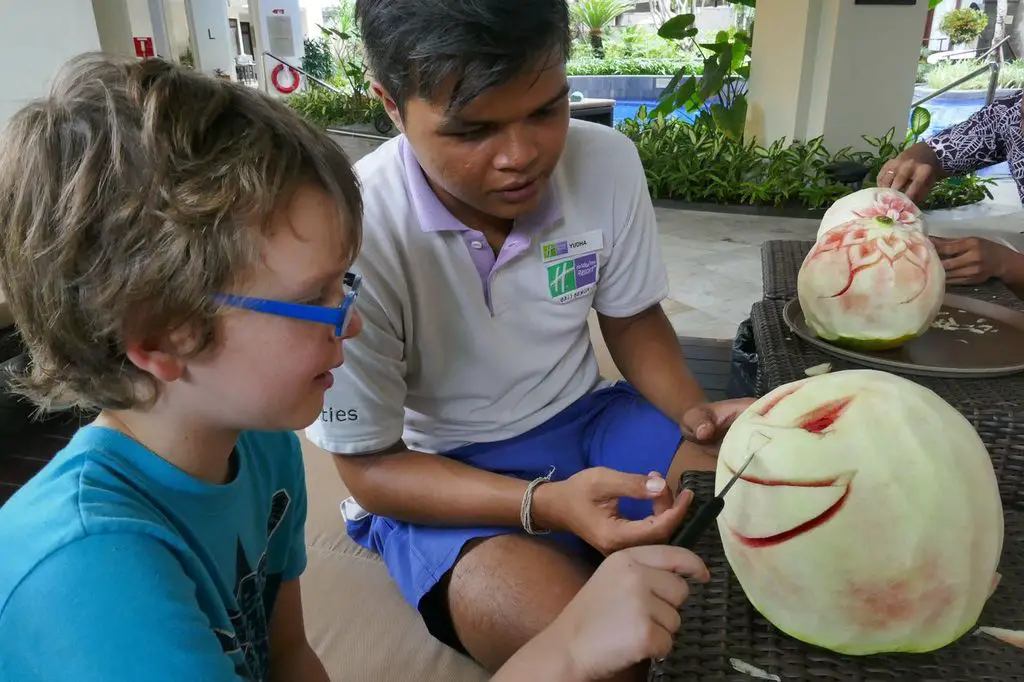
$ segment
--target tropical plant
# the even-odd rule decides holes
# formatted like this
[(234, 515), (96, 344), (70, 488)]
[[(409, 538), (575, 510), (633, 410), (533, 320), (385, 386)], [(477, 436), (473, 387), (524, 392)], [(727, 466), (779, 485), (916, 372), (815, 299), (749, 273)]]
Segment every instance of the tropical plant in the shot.
[[(981, 60), (945, 60), (931, 66), (924, 74), (923, 82), (930, 88), (939, 89), (947, 86), (985, 65)], [(1020, 60), (1005, 61), (1000, 68), (998, 76), (998, 87), (1008, 89), (1016, 89), (1024, 87), (1024, 61)], [(983, 73), (957, 86), (957, 90), (983, 90), (987, 88), (990, 80), (990, 73)]]
[[(343, 17), (334, 17), (330, 26), (319, 25), (323, 38), (333, 55), (333, 66), (334, 74), (331, 80), (332, 89), (315, 85), (288, 98), (288, 104), (317, 125), (324, 127), (362, 123), (372, 124), (381, 133), (389, 132), (391, 125), (380, 101), (373, 92), (367, 66), (362, 57), (359, 38), (354, 22), (346, 23)], [(338, 25), (350, 27), (348, 31), (342, 30)]]
[(611, 58), (599, 59), (592, 57), (574, 59), (567, 64), (567, 75), (576, 76), (624, 75), (669, 75), (674, 74), (682, 70), (688, 73), (699, 73), (698, 65), (679, 59), (619, 58)]
[(605, 56), (603, 42), (603, 32), (614, 20), (622, 14), (634, 8), (636, 4), (635, 0), (576, 0), (570, 7), (573, 20), (587, 32), (594, 56), (601, 59)]
[[(966, 175), (949, 177), (939, 181), (919, 205), (924, 210), (946, 209), (975, 203), (994, 196), (989, 187), (995, 184), (994, 180), (971, 173)], [(912, 112), (910, 124), (905, 139), (895, 142), (895, 129), (890, 129), (885, 136), (878, 138), (864, 135), (864, 140), (876, 150), (865, 156), (869, 170), (868, 177), (875, 179), (882, 166), (887, 162), (901, 153), (908, 147), (918, 142), (929, 127), (931, 122), (930, 112), (922, 107), (916, 107)]]
[[(789, 143), (781, 139), (766, 147), (727, 135), (708, 118), (699, 118), (691, 123), (681, 118), (656, 115), (641, 106), (636, 117), (620, 122), (617, 128), (633, 140), (639, 152), (652, 198), (698, 203), (729, 204), (820, 211), (854, 189), (835, 178), (834, 169), (841, 165), (860, 166), (871, 183), (882, 165), (920, 137), (930, 124), (930, 115), (921, 107), (914, 111), (906, 139), (896, 142), (894, 128), (880, 138), (864, 136), (874, 151), (855, 151), (848, 147), (833, 153), (826, 149), (821, 138)], [(941, 180), (921, 205), (925, 209), (949, 208), (978, 202), (991, 194), (988, 187), (994, 181), (971, 175)]]
[(752, 35), (744, 31), (719, 31), (713, 43), (696, 43), (697, 30), (695, 14), (682, 14), (674, 17), (660, 27), (658, 34), (667, 39), (692, 42), (703, 59), (703, 66), (700, 77), (692, 76), (680, 69), (661, 93), (654, 115), (666, 114), (684, 107), (688, 113), (699, 112), (698, 118), (710, 117), (711, 121), (728, 136), (737, 140), (742, 139), (747, 109), (746, 82), (749, 78)]
[(301, 65), (305, 72), (324, 81), (330, 81), (334, 75), (334, 61), (329, 42), (323, 37), (317, 38), (305, 38), (304, 43), (304, 52)]
[(945, 14), (940, 24), (941, 30), (948, 35), (953, 46), (972, 42), (981, 36), (988, 24), (988, 17), (983, 11), (967, 8), (953, 9)]
[(787, 145), (782, 139), (767, 148), (729, 136), (707, 119), (697, 119), (692, 124), (680, 118), (651, 115), (645, 107), (641, 107), (636, 117), (619, 123), (618, 128), (635, 142), (643, 164), (652, 198), (698, 203), (731, 204), (785, 208), (822, 209), (850, 190), (835, 179), (827, 170), (834, 161), (856, 159), (849, 149), (833, 154), (824, 148), (821, 138)]

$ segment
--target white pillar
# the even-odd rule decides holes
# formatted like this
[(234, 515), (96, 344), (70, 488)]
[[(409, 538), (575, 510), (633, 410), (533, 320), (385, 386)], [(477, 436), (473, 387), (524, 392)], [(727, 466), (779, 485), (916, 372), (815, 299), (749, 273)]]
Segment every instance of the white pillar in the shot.
[[(304, 53), (304, 37), (303, 22), (298, 0), (249, 0), (250, 21), (253, 27), (257, 68), (261, 88), (272, 94), (282, 95), (272, 84), (273, 73), (281, 63), (279, 59), (291, 65), (300, 67)], [(280, 81), (284, 86), (291, 82), (289, 73), (281, 73)], [(264, 51), (274, 54), (277, 59), (265, 56)]]
[(154, 50), (157, 56), (172, 61), (176, 56), (173, 51), (170, 36), (169, 24), (166, 13), (164, 0), (147, 0), (154, 42)]
[(756, 12), (746, 136), (767, 146), (779, 138), (807, 140), (824, 135), (824, 145), (833, 152), (848, 146), (858, 149), (870, 149), (861, 135), (880, 136), (895, 126), (897, 138), (905, 135), (915, 82), (917, 66), (929, 1), (917, 0), (916, 6), (857, 4), (855, 0), (759, 0)]
[(186, 0), (185, 5), (191, 37), (190, 41), (195, 59), (195, 68), (211, 75), (222, 75), (235, 79), (235, 68), (232, 49), (232, 41), (226, 0)]
[(128, 56), (135, 56), (135, 51), (130, 14), (125, 0), (92, 0), (93, 11), (102, 51), (109, 54)]
[(17, 1), (3, 4), (4, 12), (0, 25), (0, 62), (17, 68), (7, 68), (3, 87), (0, 91), (0, 127), (4, 126), (12, 115), (30, 101), (47, 94), (54, 75), (67, 60), (80, 53), (101, 50), (101, 45), (92, 4), (89, 0), (55, 0), (46, 3)]

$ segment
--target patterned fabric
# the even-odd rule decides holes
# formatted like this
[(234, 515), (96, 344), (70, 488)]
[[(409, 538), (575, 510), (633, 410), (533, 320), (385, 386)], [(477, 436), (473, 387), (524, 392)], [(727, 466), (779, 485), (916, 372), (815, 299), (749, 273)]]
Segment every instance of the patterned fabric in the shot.
[(925, 141), (935, 152), (945, 173), (961, 175), (1006, 161), (1021, 197), (1024, 202), (1024, 134), (1021, 129), (1022, 119), (1022, 99), (1024, 95), (1023, 89), (1012, 95), (995, 100), (961, 123), (952, 126)]

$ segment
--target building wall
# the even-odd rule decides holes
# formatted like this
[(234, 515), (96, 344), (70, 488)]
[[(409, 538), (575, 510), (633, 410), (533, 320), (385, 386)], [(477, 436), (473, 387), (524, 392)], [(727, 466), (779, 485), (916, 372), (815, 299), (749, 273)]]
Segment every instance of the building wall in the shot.
[(0, 61), (18, 67), (6, 69), (4, 88), (0, 89), (0, 125), (4, 124), (13, 113), (31, 100), (46, 94), (53, 76), (63, 63), (77, 54), (101, 49), (92, 2), (88, 0), (19, 0), (4, 3), (4, 16), (0, 23)]

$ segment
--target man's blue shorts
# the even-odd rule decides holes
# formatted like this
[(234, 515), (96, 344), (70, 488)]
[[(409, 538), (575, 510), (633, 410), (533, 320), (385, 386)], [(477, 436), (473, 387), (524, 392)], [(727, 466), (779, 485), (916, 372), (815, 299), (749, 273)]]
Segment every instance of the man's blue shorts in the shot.
[[(666, 476), (682, 436), (679, 426), (657, 409), (625, 381), (589, 393), (548, 421), (517, 437), (500, 442), (472, 444), (444, 454), (449, 457), (481, 469), (527, 480), (546, 475), (555, 466), (553, 480), (563, 480), (588, 467), (606, 467), (625, 472), (645, 475), (654, 470)], [(356, 521), (347, 521), (347, 532), (356, 543), (380, 554), (405, 599), (421, 612), (424, 598), (453, 566), (465, 544), (471, 540), (509, 533), (524, 533), (520, 528), (500, 527), (436, 527), (411, 524), (370, 514)], [(622, 499), (619, 506), (621, 515), (633, 519), (642, 519), (652, 513), (651, 501)], [(574, 553), (588, 548), (578, 537), (567, 533), (553, 533), (545, 537), (558, 542)]]

